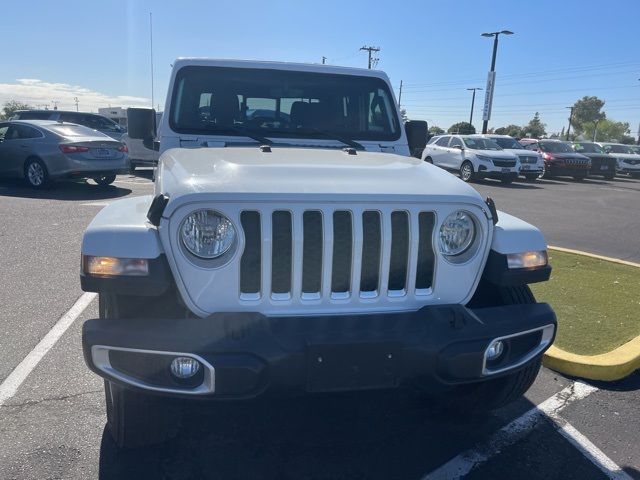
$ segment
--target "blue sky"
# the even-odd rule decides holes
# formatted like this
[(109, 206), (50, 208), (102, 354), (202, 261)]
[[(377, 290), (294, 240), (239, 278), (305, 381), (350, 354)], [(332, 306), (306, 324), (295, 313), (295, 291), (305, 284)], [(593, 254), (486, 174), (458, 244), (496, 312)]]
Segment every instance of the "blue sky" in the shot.
[[(5, 40), (0, 69), (0, 102), (15, 98), (42, 104), (58, 99), (60, 108), (74, 108), (73, 97), (78, 96), (81, 110), (120, 104), (144, 104), (150, 96), (149, 39), (149, 11), (154, 16), (155, 103), (164, 100), (171, 63), (177, 56), (200, 56), (317, 62), (325, 55), (332, 64), (366, 67), (366, 53), (358, 50), (364, 44), (381, 46), (378, 67), (388, 73), (397, 92), (401, 79), (406, 86), (401, 99), (411, 118), (424, 119), (445, 128), (455, 122), (468, 120), (471, 96), (466, 87), (485, 87), (493, 41), (480, 36), (481, 32), (509, 29), (516, 35), (501, 38), (496, 69), (497, 79), (491, 126), (526, 123), (538, 110), (549, 132), (559, 131), (567, 122), (567, 107), (584, 95), (596, 95), (608, 102), (604, 108), (609, 118), (629, 122), (635, 136), (640, 120), (640, 52), (638, 41), (640, 2), (636, 0), (606, 2), (572, 1), (424, 1), (410, 0), (390, 2), (374, 1), (195, 1), (56, 1), (4, 1), (0, 25)], [(478, 93), (473, 124), (480, 127), (483, 92)]]

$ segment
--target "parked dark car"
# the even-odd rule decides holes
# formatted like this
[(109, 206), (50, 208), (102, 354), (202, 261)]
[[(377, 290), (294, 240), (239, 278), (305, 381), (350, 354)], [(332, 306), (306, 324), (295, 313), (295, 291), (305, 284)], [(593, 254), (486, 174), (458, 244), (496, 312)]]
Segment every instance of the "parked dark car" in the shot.
[(590, 175), (601, 176), (609, 180), (614, 178), (616, 173), (616, 158), (611, 155), (607, 154), (601, 146), (593, 142), (575, 142), (570, 145), (574, 151), (589, 158), (591, 161)]
[(83, 112), (52, 110), (20, 110), (15, 113), (11, 120), (52, 120), (78, 124), (100, 132), (116, 140), (121, 140), (122, 137), (126, 130), (112, 120), (104, 116), (98, 114)]
[(98, 185), (105, 186), (111, 184), (119, 173), (127, 173), (129, 169), (127, 146), (101, 133), (80, 125), (44, 120), (0, 122), (0, 177), (24, 178), (32, 188), (42, 188), (52, 180), (66, 178), (90, 178), (95, 180)]
[(532, 150), (541, 153), (544, 161), (544, 169), (543, 178), (549, 178), (559, 176), (568, 176), (573, 177), (576, 181), (580, 181), (587, 177), (590, 171), (591, 161), (587, 156), (574, 152), (570, 145), (560, 140), (548, 139), (543, 139), (525, 146), (526, 149)]

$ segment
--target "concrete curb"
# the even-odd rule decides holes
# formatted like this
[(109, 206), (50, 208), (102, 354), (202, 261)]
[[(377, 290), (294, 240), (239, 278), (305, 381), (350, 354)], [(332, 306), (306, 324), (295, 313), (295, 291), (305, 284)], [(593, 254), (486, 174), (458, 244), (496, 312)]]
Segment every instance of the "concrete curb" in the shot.
[[(619, 380), (629, 375), (640, 368), (640, 335), (625, 344), (607, 353), (589, 356), (567, 352), (557, 347), (553, 346), (545, 353), (543, 363), (546, 367), (568, 375), (592, 380), (609, 381)], [(611, 258), (571, 249), (550, 246), (548, 249), (575, 254), (640, 268), (640, 264), (619, 259)]]

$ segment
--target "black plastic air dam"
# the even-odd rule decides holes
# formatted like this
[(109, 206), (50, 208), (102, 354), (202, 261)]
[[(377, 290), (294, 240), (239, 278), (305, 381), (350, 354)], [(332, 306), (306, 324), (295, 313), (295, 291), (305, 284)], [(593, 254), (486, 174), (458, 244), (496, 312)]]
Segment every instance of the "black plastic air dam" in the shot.
[(205, 319), (97, 319), (85, 321), (83, 328), (83, 346), (85, 361), (96, 374), (106, 376), (92, 364), (91, 347), (97, 345), (200, 355), (215, 368), (215, 392), (209, 397), (222, 399), (249, 398), (264, 393), (293, 394), (395, 387), (418, 378), (442, 386), (473, 382), (483, 379), (482, 373), (484, 352), (491, 340), (556, 324), (555, 314), (548, 304), (540, 303), (485, 308), (472, 310), (460, 305), (428, 306), (414, 312), (381, 314), (305, 317), (266, 317), (257, 313), (217, 313)]

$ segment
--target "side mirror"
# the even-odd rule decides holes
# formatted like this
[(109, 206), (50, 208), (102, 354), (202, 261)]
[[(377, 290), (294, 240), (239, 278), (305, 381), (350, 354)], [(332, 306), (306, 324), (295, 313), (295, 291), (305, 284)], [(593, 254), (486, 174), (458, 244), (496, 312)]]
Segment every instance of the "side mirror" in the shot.
[(452, 148), (457, 149), (461, 151), (464, 150), (464, 147), (460, 145), (455, 145), (450, 148)]
[(150, 149), (157, 150), (154, 140), (156, 134), (155, 115), (155, 109), (137, 108), (127, 108), (127, 114), (128, 134), (130, 138), (143, 140), (145, 147)]
[(404, 126), (407, 138), (409, 150), (411, 155), (417, 158), (421, 158), (422, 152), (427, 144), (428, 134), (428, 125), (426, 121), (413, 120), (405, 122)]

